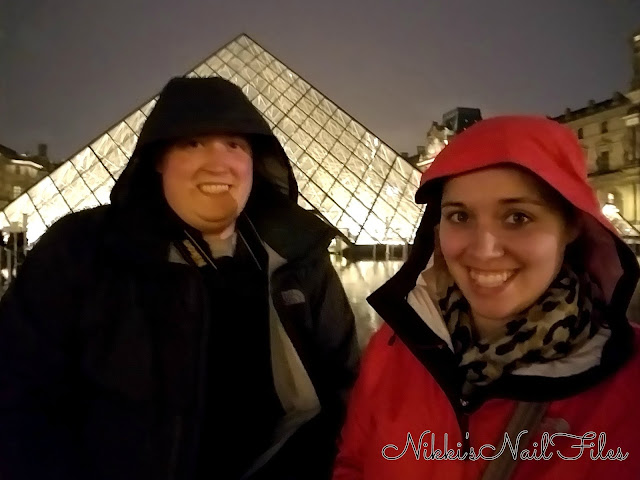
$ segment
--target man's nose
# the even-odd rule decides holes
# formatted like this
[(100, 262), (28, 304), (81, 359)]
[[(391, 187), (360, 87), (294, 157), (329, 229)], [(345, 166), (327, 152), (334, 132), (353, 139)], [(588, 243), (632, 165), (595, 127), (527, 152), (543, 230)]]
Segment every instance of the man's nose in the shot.
[(228, 147), (227, 143), (224, 139), (214, 138), (206, 141), (204, 145), (204, 153), (206, 157), (206, 163), (209, 168), (225, 168), (228, 158)]

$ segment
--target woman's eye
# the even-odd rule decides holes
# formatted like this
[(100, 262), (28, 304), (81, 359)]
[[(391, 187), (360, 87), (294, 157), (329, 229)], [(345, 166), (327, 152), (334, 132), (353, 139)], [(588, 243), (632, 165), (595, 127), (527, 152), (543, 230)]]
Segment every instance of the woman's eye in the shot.
[(467, 221), (468, 221), (469, 217), (467, 213), (465, 212), (454, 212), (447, 216), (448, 220), (454, 223), (463, 223)]
[(531, 220), (529, 216), (521, 212), (517, 212), (511, 214), (507, 217), (506, 222), (513, 225), (523, 225), (529, 223)]

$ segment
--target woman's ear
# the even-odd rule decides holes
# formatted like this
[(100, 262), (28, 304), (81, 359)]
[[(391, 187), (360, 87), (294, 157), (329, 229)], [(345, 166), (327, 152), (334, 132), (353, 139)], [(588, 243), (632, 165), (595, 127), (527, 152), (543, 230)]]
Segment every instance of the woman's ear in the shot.
[(431, 298), (436, 299), (442, 298), (451, 284), (453, 280), (450, 274), (440, 247), (439, 230), (439, 224), (434, 227), (434, 247), (431, 259), (433, 266), (424, 272), (424, 279)]
[(583, 217), (579, 212), (575, 212), (577, 213), (572, 218), (567, 221), (565, 229), (566, 241), (567, 245), (574, 242), (579, 236), (582, 229)]
[(439, 234), (439, 223), (434, 228), (434, 249), (433, 254), (434, 266), (437, 268), (442, 268), (447, 269), (446, 264), (442, 253)]

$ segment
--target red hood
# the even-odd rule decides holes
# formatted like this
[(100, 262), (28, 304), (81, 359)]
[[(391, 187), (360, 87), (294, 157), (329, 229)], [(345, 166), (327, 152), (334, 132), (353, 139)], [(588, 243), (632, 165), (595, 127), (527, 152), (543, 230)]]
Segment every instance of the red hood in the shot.
[[(424, 173), (416, 197), (417, 203), (439, 202), (441, 179), (485, 167), (505, 163), (515, 164), (525, 168), (544, 180), (553, 187), (584, 215), (581, 236), (586, 247), (584, 261), (593, 278), (597, 280), (606, 295), (607, 303), (611, 301), (614, 291), (624, 276), (625, 289), (632, 293), (638, 280), (638, 263), (632, 251), (619, 237), (615, 229), (602, 213), (596, 197), (587, 180), (586, 162), (581, 146), (572, 131), (556, 122), (543, 117), (525, 116), (502, 116), (481, 121), (455, 137)], [(439, 208), (427, 208), (425, 216), (439, 216)], [(615, 299), (630, 302), (629, 293)], [(427, 223), (436, 223), (436, 219), (431, 217)]]

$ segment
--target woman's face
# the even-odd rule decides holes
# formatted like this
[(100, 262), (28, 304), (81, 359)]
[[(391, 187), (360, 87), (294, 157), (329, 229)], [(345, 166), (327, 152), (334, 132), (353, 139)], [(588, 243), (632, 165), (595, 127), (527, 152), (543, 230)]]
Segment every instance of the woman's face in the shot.
[(532, 304), (542, 295), (556, 276), (562, 264), (566, 247), (575, 237), (575, 229), (568, 226), (557, 202), (553, 202), (542, 183), (533, 175), (514, 167), (497, 167), (480, 170), (454, 177), (446, 182), (442, 197), (439, 233), (440, 246), (448, 269), (470, 305), (475, 326), (481, 336), (490, 335)]

